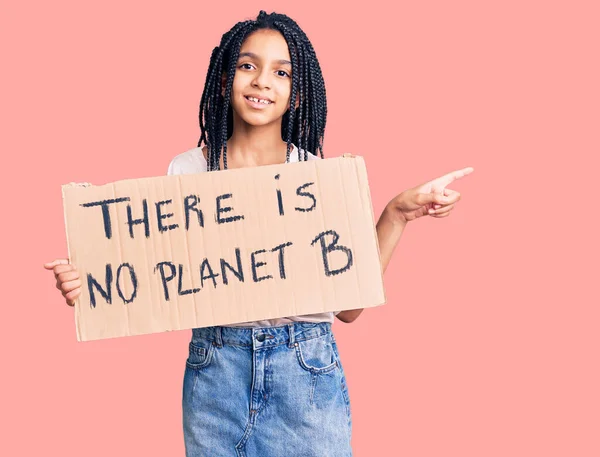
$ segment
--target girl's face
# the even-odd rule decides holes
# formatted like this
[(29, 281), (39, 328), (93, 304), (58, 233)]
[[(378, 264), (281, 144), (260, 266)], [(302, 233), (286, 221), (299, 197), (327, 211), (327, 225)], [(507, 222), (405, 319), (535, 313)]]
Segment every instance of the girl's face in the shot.
[(279, 31), (268, 29), (260, 29), (247, 36), (241, 47), (233, 82), (231, 100), (235, 121), (241, 120), (253, 126), (267, 125), (276, 122), (281, 123), (282, 117), (288, 108), (290, 103), (292, 66), (287, 43)]

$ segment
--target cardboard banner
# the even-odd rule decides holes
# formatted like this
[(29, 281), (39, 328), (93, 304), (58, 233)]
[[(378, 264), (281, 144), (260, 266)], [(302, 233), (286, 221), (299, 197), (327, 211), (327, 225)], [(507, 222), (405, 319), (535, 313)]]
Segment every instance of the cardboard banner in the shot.
[(376, 306), (385, 303), (383, 280), (366, 170), (363, 158), (354, 156), (193, 174), (125, 180), (99, 186), (69, 184), (62, 187), (69, 257), (80, 273), (83, 290), (75, 306), (77, 338), (81, 341), (235, 323)]

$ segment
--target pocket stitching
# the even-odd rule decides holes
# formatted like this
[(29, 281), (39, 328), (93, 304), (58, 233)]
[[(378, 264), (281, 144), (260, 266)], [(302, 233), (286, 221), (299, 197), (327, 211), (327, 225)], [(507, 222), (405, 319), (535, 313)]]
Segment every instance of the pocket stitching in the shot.
[(186, 359), (186, 364), (190, 369), (195, 370), (199, 370), (208, 366), (212, 359), (213, 351), (213, 347), (211, 344), (208, 349), (198, 346), (190, 342), (189, 347), (190, 353), (193, 352), (198, 355), (205, 354), (204, 362), (194, 364), (189, 362), (189, 355), (187, 361)]
[(338, 366), (337, 360), (334, 360), (334, 362), (327, 366), (318, 368), (319, 367), (312, 367), (306, 364), (303, 357), (299, 342), (294, 344), (298, 360), (301, 367), (305, 370), (315, 374), (321, 374), (328, 373), (333, 370)]
[[(349, 425), (351, 428), (351, 408), (349, 394), (344, 372), (342, 368), (341, 363), (339, 363), (338, 367), (341, 377), (341, 389), (344, 400), (345, 405), (347, 414), (348, 415)], [(336, 357), (336, 361), (340, 362), (340, 357), (337, 344), (332, 334), (332, 346)]]
[(345, 381), (345, 377), (342, 373), (342, 376), (341, 389), (349, 421), (351, 420), (350, 400), (349, 399), (348, 389)]

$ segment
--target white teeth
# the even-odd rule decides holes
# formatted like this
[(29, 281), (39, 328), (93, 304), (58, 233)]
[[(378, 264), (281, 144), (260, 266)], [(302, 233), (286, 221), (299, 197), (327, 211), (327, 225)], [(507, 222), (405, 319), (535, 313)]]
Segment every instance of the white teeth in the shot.
[(252, 97), (246, 97), (251, 101), (265, 104), (269, 104), (272, 102), (265, 100), (263, 100)]

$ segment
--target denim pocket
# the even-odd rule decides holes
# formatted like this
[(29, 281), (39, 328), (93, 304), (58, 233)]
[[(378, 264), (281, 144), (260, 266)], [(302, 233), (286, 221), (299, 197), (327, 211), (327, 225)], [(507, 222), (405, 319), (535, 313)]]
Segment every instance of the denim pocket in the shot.
[(207, 367), (211, 362), (214, 350), (214, 346), (211, 344), (206, 344), (206, 347), (201, 346), (190, 341), (189, 348), (189, 355), (186, 361), (186, 365), (191, 369), (198, 370)]
[(333, 370), (338, 366), (335, 354), (332, 346), (330, 334), (326, 334), (319, 337), (308, 339), (309, 340), (298, 341), (294, 344), (299, 364), (303, 369), (315, 374), (327, 373)]

